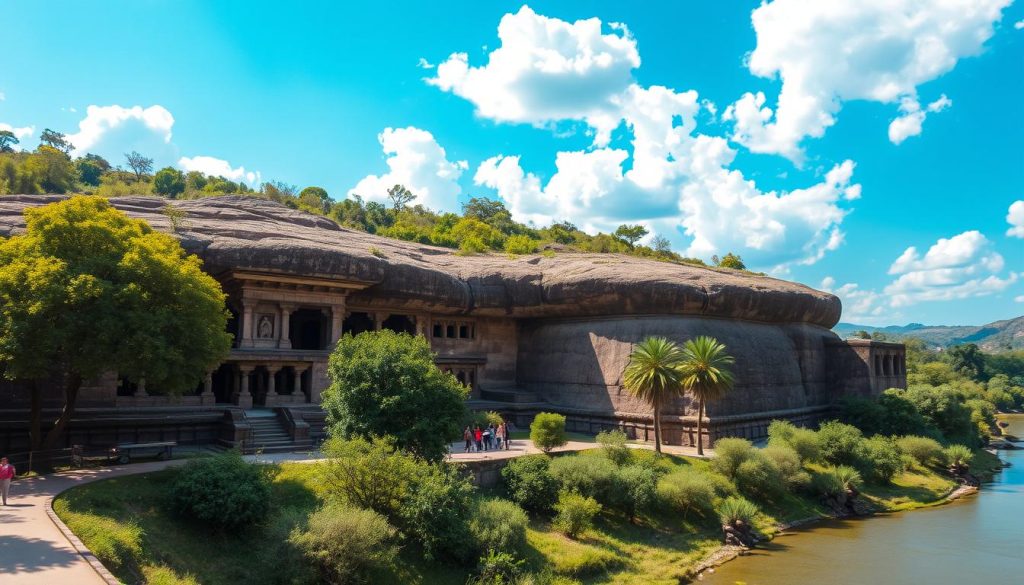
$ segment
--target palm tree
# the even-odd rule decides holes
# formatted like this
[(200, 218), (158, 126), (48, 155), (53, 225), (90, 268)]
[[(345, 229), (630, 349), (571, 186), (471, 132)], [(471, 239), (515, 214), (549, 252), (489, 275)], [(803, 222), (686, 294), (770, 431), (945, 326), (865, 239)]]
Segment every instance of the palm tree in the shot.
[(674, 342), (662, 337), (650, 337), (637, 344), (630, 356), (630, 360), (623, 374), (625, 388), (633, 396), (651, 404), (653, 408), (656, 451), (661, 454), (661, 409), (664, 403), (672, 397), (681, 395), (683, 390), (681, 364), (683, 353)]
[(680, 368), (684, 388), (693, 394), (698, 401), (697, 430), (698, 455), (703, 455), (702, 424), (706, 402), (721, 398), (734, 384), (732, 372), (725, 367), (734, 363), (734, 358), (726, 353), (726, 346), (712, 337), (702, 336), (685, 342), (682, 351), (683, 357)]

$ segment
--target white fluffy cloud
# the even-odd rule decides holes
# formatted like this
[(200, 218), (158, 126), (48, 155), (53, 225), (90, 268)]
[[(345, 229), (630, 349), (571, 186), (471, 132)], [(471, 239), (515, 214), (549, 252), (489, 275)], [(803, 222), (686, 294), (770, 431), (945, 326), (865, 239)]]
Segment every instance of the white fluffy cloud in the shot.
[(874, 324), (881, 320), (891, 320), (896, 316), (887, 305), (885, 296), (872, 290), (861, 289), (857, 283), (847, 283), (837, 287), (835, 279), (830, 276), (826, 276), (819, 285), (820, 290), (834, 294), (842, 299), (843, 311), (842, 319), (847, 322)]
[(6, 123), (0, 123), (0, 130), (4, 130), (12, 132), (19, 141), (31, 136), (35, 130), (35, 126), (15, 127)]
[[(959, 59), (979, 54), (1010, 0), (782, 0), (762, 3), (751, 15), (757, 38), (756, 46), (746, 62), (751, 73), (765, 78), (780, 78), (782, 85), (775, 108), (767, 107), (764, 93), (746, 93), (725, 111), (724, 118), (734, 123), (733, 139), (755, 152), (780, 154), (799, 162), (802, 157), (800, 142), (806, 137), (820, 137), (834, 122), (843, 101), (858, 99), (890, 103), (908, 98), (918, 102), (917, 87), (953, 69)], [(894, 135), (906, 137), (901, 133), (914, 130), (911, 120), (898, 123)]]
[(220, 176), (236, 182), (242, 181), (251, 186), (257, 186), (261, 179), (261, 172), (246, 170), (245, 166), (233, 167), (228, 161), (208, 156), (196, 156), (194, 157), (181, 157), (178, 161), (178, 166), (188, 172), (197, 171), (212, 176)]
[(1018, 200), (1011, 204), (1005, 220), (1012, 226), (1007, 230), (1006, 235), (1011, 237), (1024, 238), (1024, 200)]
[[(609, 230), (624, 222), (643, 223), (687, 246), (687, 253), (703, 257), (730, 250), (741, 252), (749, 265), (779, 268), (793, 262), (812, 263), (842, 243), (843, 235), (839, 227), (846, 213), (843, 204), (860, 196), (860, 186), (851, 183), (852, 161), (841, 162), (816, 185), (788, 192), (764, 192), (731, 165), (736, 154), (725, 139), (696, 132), (699, 110), (714, 111), (714, 105), (700, 98), (695, 91), (678, 91), (661, 86), (641, 87), (631, 75), (641, 62), (635, 41), (623, 25), (613, 24), (606, 33), (597, 18), (570, 23), (542, 16), (526, 8), (502, 18), (498, 33), (502, 44), (489, 54), (487, 65), (473, 68), (464, 54), (455, 54), (439, 66), (437, 76), (427, 82), (470, 100), (481, 116), (501, 121), (548, 125), (564, 121), (583, 122), (594, 134), (594, 144), (587, 150), (558, 152), (554, 172), (546, 181), (523, 167), (523, 158), (514, 154), (499, 155), (483, 161), (474, 174), (474, 183), (495, 189), (518, 219), (541, 223), (568, 219), (584, 228)], [(629, 133), (631, 149), (609, 146), (611, 131), (623, 125)]]
[(913, 246), (906, 249), (889, 268), (889, 274), (898, 276), (883, 291), (891, 297), (892, 306), (897, 307), (909, 305), (922, 301), (959, 299), (987, 295), (1004, 290), (1016, 281), (1019, 275), (1010, 271), (1006, 277), (999, 276), (1005, 265), (1003, 257), (991, 249), (991, 242), (978, 231), (968, 231), (949, 238), (941, 238), (923, 255)]
[(938, 113), (951, 106), (952, 102), (943, 94), (939, 99), (929, 104), (925, 109), (921, 108), (920, 104), (915, 98), (907, 96), (902, 99), (899, 110), (902, 114), (891, 122), (888, 131), (888, 135), (891, 142), (898, 145), (908, 138), (919, 135), (928, 113)]
[(479, 116), (497, 121), (540, 124), (564, 120), (584, 121), (597, 132), (597, 144), (606, 144), (612, 131), (619, 123), (617, 99), (632, 83), (632, 70), (641, 64), (636, 42), (623, 24), (611, 24), (611, 32), (603, 33), (600, 19), (592, 18), (571, 23), (537, 14), (526, 5), (516, 13), (504, 15), (498, 27), (499, 47), (490, 53), (487, 65), (472, 67), (466, 53), (454, 53), (438, 66), (436, 76), (427, 82), (473, 102)]
[(168, 110), (161, 105), (124, 107), (117, 105), (102, 106), (89, 105), (85, 117), (79, 123), (79, 131), (66, 137), (74, 146), (73, 155), (80, 156), (90, 152), (101, 155), (116, 163), (122, 160), (123, 153), (135, 150), (155, 159), (157, 166), (175, 161), (177, 152), (171, 141), (174, 118)]
[(458, 197), (461, 192), (458, 179), (468, 166), (466, 161), (448, 161), (445, 150), (436, 141), (430, 132), (414, 127), (400, 128), (387, 128), (377, 137), (387, 158), (388, 172), (380, 176), (370, 175), (359, 181), (357, 185), (348, 191), (349, 196), (357, 194), (369, 200), (387, 201), (387, 190), (397, 184), (403, 185), (417, 196), (413, 203), (422, 204), (435, 210), (458, 211)]

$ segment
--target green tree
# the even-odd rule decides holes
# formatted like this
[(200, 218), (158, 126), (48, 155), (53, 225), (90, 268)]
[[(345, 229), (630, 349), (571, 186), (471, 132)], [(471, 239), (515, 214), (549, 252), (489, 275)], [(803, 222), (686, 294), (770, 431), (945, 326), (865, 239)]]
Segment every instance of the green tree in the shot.
[(19, 140), (13, 132), (9, 130), (0, 130), (0, 152), (13, 152), (13, 146), (19, 144)]
[(724, 257), (720, 258), (716, 255), (711, 258), (715, 266), (726, 268), (741, 270), (745, 270), (746, 266), (740, 256), (729, 252)]
[(631, 248), (634, 244), (650, 232), (642, 225), (631, 225), (623, 224), (618, 227), (614, 234), (614, 236), (628, 243)]
[(104, 171), (95, 161), (84, 158), (80, 158), (75, 161), (75, 165), (78, 175), (79, 180), (84, 184), (94, 186), (99, 186), (101, 178)]
[[(55, 448), (76, 407), (78, 392), (83, 383), (111, 370), (133, 381), (147, 380), (148, 387), (158, 392), (177, 393), (194, 388), (208, 371), (227, 355), (232, 340), (226, 330), (225, 296), (216, 280), (202, 271), (200, 259), (186, 254), (177, 240), (113, 208), (104, 198), (82, 196), (25, 211), (27, 231), (0, 242), (0, 338), (0, 360), (5, 378), (28, 381), (32, 394), (31, 436), (33, 448)], [(62, 380), (64, 403), (62, 412), (43, 442), (40, 422), (41, 382), (55, 378)]]
[(322, 213), (327, 213), (331, 208), (332, 202), (327, 191), (320, 187), (314, 186), (310, 186), (303, 189), (299, 194), (300, 204), (303, 204)]
[(950, 348), (946, 354), (946, 358), (953, 370), (974, 380), (981, 380), (985, 370), (985, 358), (979, 347), (976, 344), (971, 343), (960, 345)]
[(698, 400), (697, 429), (698, 456), (703, 454), (702, 423), (707, 402), (718, 399), (731, 389), (734, 383), (734, 377), (728, 366), (734, 363), (734, 358), (726, 353), (726, 346), (712, 337), (700, 336), (685, 343), (682, 350), (683, 357), (680, 368), (683, 386)]
[(156, 173), (154, 180), (154, 191), (158, 194), (171, 198), (175, 198), (185, 191), (186, 183), (184, 174), (179, 170), (169, 167), (165, 167)]
[(64, 134), (47, 128), (40, 135), (40, 145), (46, 145), (59, 151), (66, 156), (73, 148), (73, 144), (69, 142)]
[(392, 203), (393, 210), (397, 212), (402, 210), (405, 206), (416, 198), (416, 195), (402, 185), (397, 184), (387, 190), (388, 198)]
[(567, 438), (565, 427), (565, 416), (557, 413), (547, 413), (541, 412), (536, 415), (530, 426), (530, 438), (534, 445), (546, 453), (552, 449), (566, 444)]
[(683, 353), (676, 344), (663, 337), (650, 337), (637, 344), (631, 354), (623, 375), (624, 386), (630, 394), (652, 405), (653, 410), (656, 452), (660, 453), (662, 440), (661, 425), (661, 409), (667, 401), (682, 394), (683, 390), (681, 365), (683, 358)]
[(135, 175), (137, 181), (141, 181), (144, 175), (151, 173), (153, 169), (153, 159), (144, 156), (136, 151), (133, 151), (125, 154), (126, 161), (128, 165), (132, 170)]
[(449, 443), (461, 436), (461, 423), (464, 418), (467, 389), (452, 376), (439, 370), (434, 363), (434, 358), (426, 338), (384, 330), (343, 336), (329, 359), (331, 386), (324, 392), (322, 403), (327, 413), (329, 432), (332, 436), (347, 438), (355, 437), (394, 436), (397, 446), (428, 460), (441, 460), (447, 452)]
[(73, 190), (77, 173), (75, 166), (63, 152), (53, 147), (42, 145), (36, 151), (27, 157), (22, 169), (22, 174), (31, 177), (32, 182), (36, 183), (45, 193), (64, 193)]

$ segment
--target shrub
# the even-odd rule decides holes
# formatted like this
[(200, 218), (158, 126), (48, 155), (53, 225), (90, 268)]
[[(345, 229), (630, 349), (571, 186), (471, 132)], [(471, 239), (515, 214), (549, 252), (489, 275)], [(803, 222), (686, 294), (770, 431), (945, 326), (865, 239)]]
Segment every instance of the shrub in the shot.
[(718, 510), (720, 522), (724, 525), (730, 525), (734, 524), (738, 521), (748, 525), (752, 524), (759, 511), (756, 505), (749, 501), (741, 497), (731, 497), (724, 500), (720, 505)]
[(873, 481), (884, 483), (890, 482), (893, 477), (904, 470), (904, 463), (899, 449), (893, 439), (881, 436), (874, 436), (864, 442), (862, 460), (860, 467), (863, 473)]
[(802, 462), (814, 462), (820, 459), (820, 448), (817, 433), (809, 429), (797, 427), (788, 421), (775, 420), (768, 426), (769, 446), (781, 445), (790, 447), (796, 452)]
[(777, 495), (784, 490), (784, 486), (780, 470), (772, 460), (759, 451), (755, 451), (750, 458), (742, 462), (736, 470), (734, 480), (739, 491), (751, 497), (771, 497)]
[(490, 550), (479, 559), (476, 577), (469, 580), (468, 585), (512, 585), (521, 573), (524, 561), (517, 559), (514, 555)]
[(511, 499), (524, 508), (535, 513), (546, 514), (551, 511), (558, 497), (559, 481), (549, 473), (550, 459), (542, 455), (535, 455), (516, 458), (508, 462), (501, 472)]
[(550, 467), (550, 473), (559, 483), (562, 490), (575, 492), (585, 496), (593, 497), (600, 502), (605, 503), (612, 501), (612, 492), (614, 487), (617, 468), (610, 460), (601, 457), (573, 455), (556, 458), (552, 461)]
[(513, 235), (506, 240), (504, 246), (505, 253), (514, 254), (530, 254), (535, 252), (537, 248), (537, 241), (533, 240), (528, 236), (524, 235)]
[(448, 452), (449, 444), (461, 437), (468, 389), (451, 375), (443, 372), (436, 367), (432, 350), (424, 337), (385, 330), (343, 335), (329, 358), (330, 387), (323, 392), (322, 405), (327, 414), (327, 425), (330, 436), (345, 438), (383, 436), (393, 436), (397, 446), (427, 460), (440, 461)]
[(735, 438), (723, 438), (715, 442), (715, 457), (711, 462), (713, 467), (728, 478), (733, 479), (740, 465), (752, 457), (755, 450), (751, 442), (745, 439)]
[(515, 553), (525, 548), (528, 519), (526, 514), (517, 504), (497, 498), (486, 498), (477, 501), (469, 522), (471, 536), (469, 542), (475, 544), (481, 552), (491, 550), (498, 552)]
[(548, 453), (551, 449), (567, 444), (567, 439), (565, 429), (565, 416), (552, 413), (538, 413), (531, 424), (530, 429), (530, 438), (534, 445), (543, 451)]
[(803, 489), (810, 482), (810, 475), (802, 468), (801, 459), (795, 449), (785, 445), (773, 444), (762, 450), (762, 454), (778, 468), (782, 482), (786, 488), (792, 491)]
[(897, 447), (904, 453), (908, 455), (921, 465), (928, 466), (940, 464), (944, 461), (942, 446), (934, 439), (927, 437), (915, 436), (911, 435), (897, 439)]
[(574, 492), (562, 492), (555, 507), (557, 513), (552, 524), (559, 531), (572, 538), (591, 528), (595, 517), (601, 512), (602, 506), (593, 498), (584, 496)]
[(172, 507), (182, 516), (196, 520), (220, 530), (225, 530), (249, 526), (263, 522), (270, 510), (270, 480), (260, 467), (245, 462), (237, 451), (231, 451), (217, 456), (190, 461), (176, 475), (171, 486)]
[(295, 529), (289, 539), (316, 568), (323, 582), (341, 584), (371, 582), (372, 576), (393, 566), (398, 554), (398, 547), (395, 543), (397, 532), (382, 515), (370, 510), (334, 503), (326, 506), (310, 515), (308, 525), (305, 529)]
[(952, 468), (961, 469), (966, 470), (973, 459), (973, 452), (969, 447), (959, 444), (955, 444), (945, 448), (944, 453), (945, 463)]
[(945, 385), (935, 387), (923, 385), (911, 385), (905, 392), (906, 398), (912, 402), (930, 426), (937, 428), (944, 438), (951, 442), (960, 442), (971, 445), (981, 445), (978, 426), (972, 421), (972, 411), (964, 403), (962, 394), (953, 386)]
[(659, 501), (673, 510), (681, 512), (685, 520), (691, 511), (705, 516), (712, 511), (716, 491), (714, 483), (709, 474), (701, 472), (690, 467), (682, 467), (661, 478), (657, 485), (657, 496)]
[(862, 483), (862, 478), (858, 471), (849, 466), (829, 466), (819, 473), (815, 474), (811, 484), (814, 492), (822, 496), (828, 497), (843, 494), (849, 489), (858, 490)]
[(821, 425), (817, 434), (822, 458), (825, 462), (834, 465), (849, 465), (856, 466), (862, 458), (864, 437), (860, 430), (853, 426), (835, 421), (830, 421)]
[(469, 530), (467, 519), (472, 508), (472, 497), (475, 489), (471, 482), (452, 465), (441, 464), (432, 468), (430, 473), (421, 478), (402, 509), (405, 528), (422, 544), (426, 559), (431, 560), (445, 558), (461, 561), (470, 560), (470, 548), (465, 545), (469, 540)]
[(393, 437), (375, 438), (370, 442), (360, 436), (349, 440), (330, 438), (321, 449), (328, 458), (320, 467), (320, 488), (324, 496), (359, 507), (374, 510), (395, 523), (401, 518), (403, 505), (417, 480), (430, 470), (428, 465), (397, 449)]
[(599, 432), (596, 437), (596, 441), (601, 447), (602, 453), (609, 459), (619, 466), (626, 464), (630, 458), (630, 450), (627, 446), (627, 437), (625, 433), (617, 428), (612, 430)]
[(631, 518), (636, 517), (639, 511), (649, 508), (656, 498), (657, 474), (654, 468), (642, 465), (629, 465), (619, 469), (615, 477), (614, 497), (616, 506)]

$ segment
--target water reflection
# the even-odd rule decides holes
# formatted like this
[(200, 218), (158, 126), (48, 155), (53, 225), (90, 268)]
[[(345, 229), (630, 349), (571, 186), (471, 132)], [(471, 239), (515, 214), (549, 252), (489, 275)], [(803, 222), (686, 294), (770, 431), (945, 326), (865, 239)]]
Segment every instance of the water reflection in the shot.
[[(704, 583), (727, 585), (742, 582), (748, 585), (796, 585), (826, 583), (830, 585), (963, 585), (975, 582), (1024, 583), (1024, 451), (1002, 451), (999, 456), (1013, 464), (983, 488), (983, 493), (946, 506), (861, 520), (829, 521), (779, 537), (761, 550), (720, 567), (714, 575), (705, 575)], [(1024, 415), (1014, 415), (1009, 432), (1024, 438)]]

